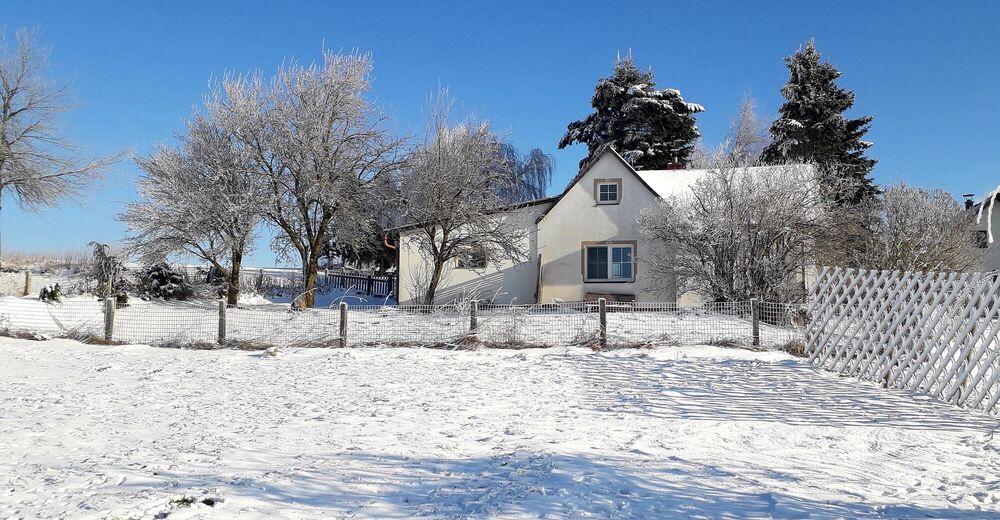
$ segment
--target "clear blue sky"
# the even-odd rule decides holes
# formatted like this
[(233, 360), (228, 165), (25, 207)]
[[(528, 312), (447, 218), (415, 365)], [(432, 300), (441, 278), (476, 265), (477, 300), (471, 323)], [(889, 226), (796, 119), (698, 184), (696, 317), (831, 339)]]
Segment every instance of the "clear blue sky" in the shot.
[[(411, 2), (280, 2), (276, 1), (62, 2), (7, 0), (0, 3), (0, 21), (10, 33), (19, 26), (38, 27), (51, 50), (52, 76), (69, 85), (79, 108), (64, 119), (69, 136), (100, 154), (128, 148), (143, 155), (156, 143), (168, 141), (206, 91), (209, 78), (227, 71), (273, 70), (288, 56), (312, 62), (323, 48), (370, 51), (375, 59), (375, 95), (403, 129), (420, 130), (426, 98), (441, 83), (476, 115), (492, 120), (522, 148), (539, 147), (556, 157), (555, 193), (575, 174), (584, 146), (555, 149), (567, 123), (587, 115), (594, 82), (610, 72), (615, 54), (631, 49), (638, 65), (653, 67), (659, 87), (679, 88), (687, 100), (707, 106), (697, 120), (708, 145), (720, 141), (746, 92), (757, 98), (765, 115), (773, 116), (781, 102), (779, 90), (788, 77), (782, 59), (813, 36), (823, 56), (842, 70), (841, 86), (857, 91), (854, 115), (873, 114), (871, 155), (880, 161), (873, 175), (879, 183), (905, 182), (960, 194), (969, 191), (981, 194), (1000, 183), (1000, 2), (627, 2), (622, 9), (613, 2), (435, 2), (423, 7)], [(2, 220), (4, 249), (28, 251), (80, 249), (90, 240), (117, 242), (124, 230), (112, 217), (135, 195), (136, 167), (130, 162), (118, 165), (85, 202), (35, 214), (21, 212), (5, 200)], [(250, 261), (257, 265), (274, 263), (264, 244)]]

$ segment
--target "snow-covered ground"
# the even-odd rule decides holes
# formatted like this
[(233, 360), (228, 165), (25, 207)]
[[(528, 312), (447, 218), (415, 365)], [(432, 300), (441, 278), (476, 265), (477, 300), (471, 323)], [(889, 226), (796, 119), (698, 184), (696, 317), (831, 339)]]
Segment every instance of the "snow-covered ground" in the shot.
[(969, 518), (1000, 517), (1000, 439), (993, 438), (998, 420), (907, 393), (885, 390), (820, 371), (782, 353), (688, 347), (594, 353), (578, 347), (526, 351), (403, 349), (287, 349), (272, 357), (259, 352), (178, 350), (137, 346), (89, 346), (66, 340), (33, 342), (0, 337), (0, 518), (399, 518), (410, 517), (581, 518), (772, 517)]

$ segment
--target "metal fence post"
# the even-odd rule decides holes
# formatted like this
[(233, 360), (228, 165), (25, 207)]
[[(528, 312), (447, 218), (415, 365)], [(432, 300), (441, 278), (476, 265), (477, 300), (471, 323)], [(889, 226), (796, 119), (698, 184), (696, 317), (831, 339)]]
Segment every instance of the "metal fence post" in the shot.
[(759, 300), (756, 298), (751, 298), (750, 302), (752, 326), (752, 345), (755, 347), (760, 347), (760, 323)]
[(478, 331), (478, 300), (472, 300), (470, 308), (470, 335), (476, 335)]
[(340, 310), (340, 320), (339, 335), (341, 347), (347, 347), (347, 331), (348, 309), (348, 304), (345, 302), (341, 302), (339, 306)]
[(226, 312), (227, 304), (226, 300), (220, 300), (219, 303), (218, 337), (218, 345), (224, 345), (226, 341), (227, 326), (226, 321)]
[(110, 296), (105, 299), (104, 326), (104, 338), (107, 343), (111, 343), (113, 340), (114, 324), (116, 305), (116, 299), (114, 296)]
[(24, 290), (24, 296), (28, 296), (31, 292), (31, 273), (30, 269), (25, 271)]
[(599, 328), (598, 335), (599, 347), (603, 349), (607, 347), (607, 327), (606, 304), (606, 298), (599, 298), (598, 302), (599, 314)]

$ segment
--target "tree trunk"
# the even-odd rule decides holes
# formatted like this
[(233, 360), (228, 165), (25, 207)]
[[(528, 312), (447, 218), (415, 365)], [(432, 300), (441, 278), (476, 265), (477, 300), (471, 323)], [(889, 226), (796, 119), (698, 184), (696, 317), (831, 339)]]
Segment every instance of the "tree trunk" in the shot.
[(304, 285), (303, 289), (303, 293), (299, 301), (301, 308), (311, 308), (315, 306), (317, 282), (318, 280), (318, 268), (319, 258), (315, 255), (310, 255), (306, 261), (303, 270)]
[(433, 305), (435, 294), (440, 281), (444, 265), (444, 261), (435, 259), (433, 272), (426, 291), (424, 301), (423, 303), (427, 305)]
[(229, 274), (229, 278), (227, 294), (227, 305), (233, 306), (237, 305), (240, 288), (240, 276), (243, 253), (242, 249), (232, 251), (231, 268)]

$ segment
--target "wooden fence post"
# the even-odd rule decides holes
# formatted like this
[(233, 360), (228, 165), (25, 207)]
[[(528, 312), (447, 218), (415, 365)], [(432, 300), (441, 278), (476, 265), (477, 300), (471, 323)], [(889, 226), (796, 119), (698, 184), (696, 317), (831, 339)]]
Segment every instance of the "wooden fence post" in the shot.
[(607, 327), (606, 304), (606, 298), (599, 298), (598, 302), (599, 314), (599, 335), (598, 340), (600, 349), (603, 349), (607, 347)]
[(347, 347), (347, 331), (348, 309), (348, 304), (345, 302), (341, 302), (339, 306), (340, 310), (340, 320), (339, 335), (341, 347)]
[(218, 337), (218, 344), (223, 346), (226, 342), (227, 325), (226, 322), (226, 312), (227, 304), (226, 300), (220, 300), (219, 303)]
[(113, 340), (114, 324), (116, 305), (116, 299), (114, 296), (110, 296), (105, 299), (104, 326), (104, 338), (107, 343), (111, 343)]
[(24, 288), (24, 296), (28, 296), (31, 292), (31, 273), (30, 269), (25, 271)]
[(470, 308), (470, 335), (477, 336), (478, 328), (478, 300), (472, 300)]
[(759, 300), (756, 298), (751, 298), (750, 302), (752, 326), (752, 347), (760, 347), (760, 331)]

